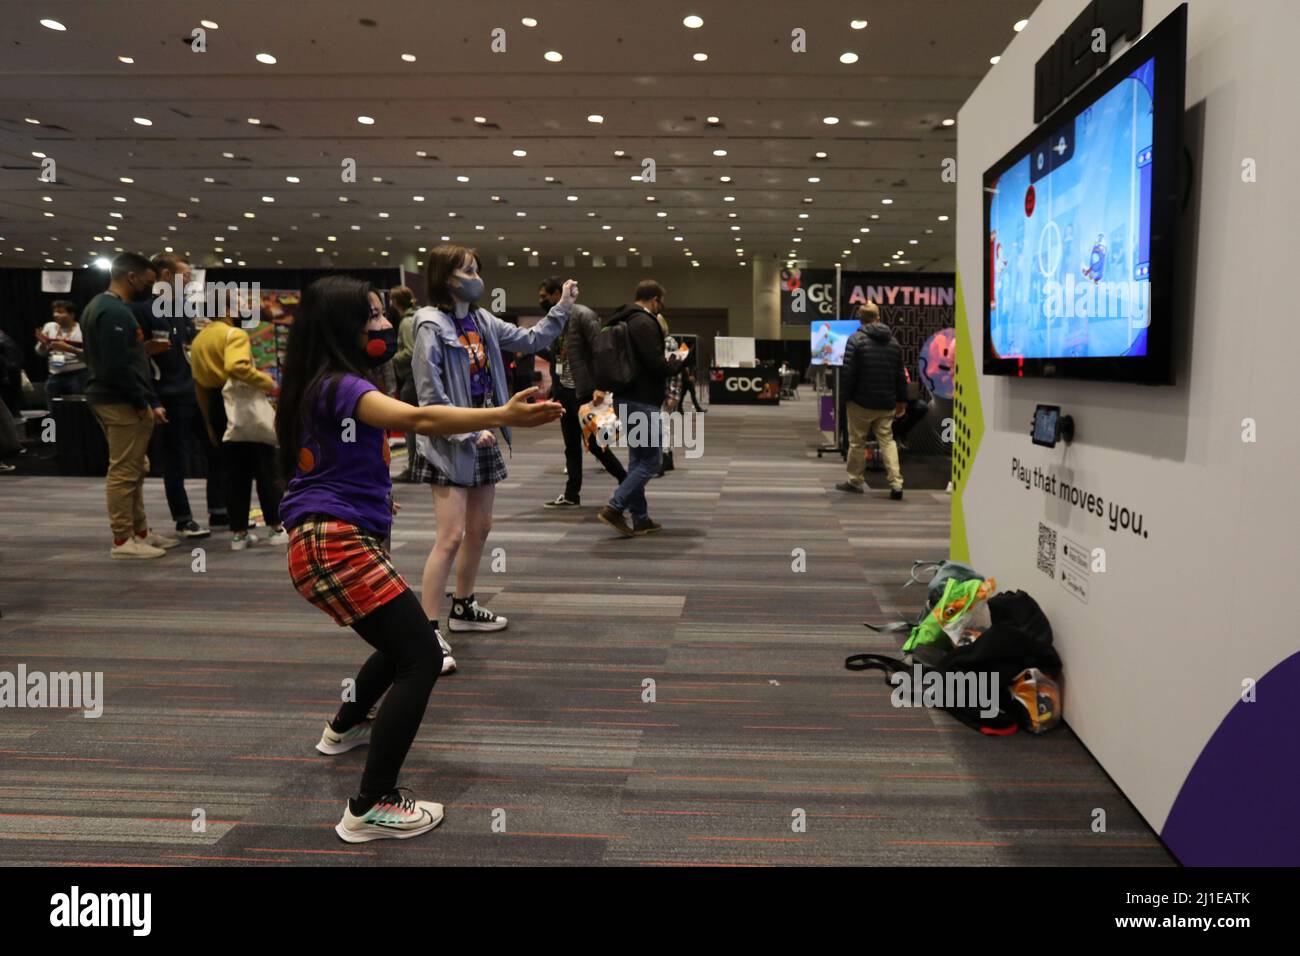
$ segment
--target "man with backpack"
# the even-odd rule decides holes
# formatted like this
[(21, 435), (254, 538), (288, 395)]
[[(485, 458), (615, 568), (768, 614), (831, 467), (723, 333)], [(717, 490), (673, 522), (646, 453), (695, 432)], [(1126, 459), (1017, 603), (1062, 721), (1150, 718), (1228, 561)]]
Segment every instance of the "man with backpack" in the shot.
[[(664, 307), (664, 288), (655, 280), (643, 280), (636, 289), (634, 302), (619, 309), (596, 337), (592, 350), (595, 387), (614, 393), (624, 438), (629, 450), (628, 473), (598, 517), (601, 521), (628, 538), (660, 531), (662, 526), (649, 517), (644, 487), (659, 472), (662, 439), (660, 415), (666, 392), (666, 381), (681, 370), (681, 360), (676, 354), (670, 359), (665, 354), (665, 337), (657, 317)], [(630, 524), (624, 511), (631, 514)]]
[(848, 479), (836, 485), (837, 490), (858, 494), (864, 494), (865, 474), (865, 444), (873, 429), (885, 465), (891, 500), (900, 500), (903, 496), (903, 481), (893, 429), (894, 419), (903, 417), (907, 411), (907, 380), (900, 348), (889, 327), (879, 321), (879, 310), (875, 303), (865, 302), (859, 307), (858, 316), (861, 325), (848, 339), (845, 348), (839, 386), (846, 403), (849, 443), (847, 461)]

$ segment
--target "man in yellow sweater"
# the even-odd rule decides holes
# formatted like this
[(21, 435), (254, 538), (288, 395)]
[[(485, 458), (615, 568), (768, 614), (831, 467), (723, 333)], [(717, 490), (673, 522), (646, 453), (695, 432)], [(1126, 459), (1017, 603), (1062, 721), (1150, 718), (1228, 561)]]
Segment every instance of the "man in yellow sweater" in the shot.
[(276, 470), (274, 446), (253, 442), (227, 441), (223, 438), (228, 424), (222, 390), (229, 379), (245, 383), (274, 397), (278, 392), (276, 381), (253, 365), (250, 340), (247, 332), (226, 317), (217, 317), (195, 337), (191, 347), (191, 364), (198, 402), (212, 440), (219, 450), (232, 537), (232, 550), (240, 551), (259, 540), (248, 532), (252, 485), (255, 480), (265, 522), (271, 530), (269, 543), (286, 545), (289, 537), (280, 524), (278, 511), (282, 489)]

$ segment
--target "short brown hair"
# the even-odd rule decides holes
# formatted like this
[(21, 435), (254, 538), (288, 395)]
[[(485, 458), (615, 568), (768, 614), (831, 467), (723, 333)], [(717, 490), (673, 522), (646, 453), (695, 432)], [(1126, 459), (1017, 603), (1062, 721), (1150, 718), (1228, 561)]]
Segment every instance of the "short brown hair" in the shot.
[(857, 311), (857, 318), (860, 323), (874, 323), (879, 321), (880, 315), (879, 308), (874, 302), (866, 301), (859, 305)]
[(453, 272), (469, 259), (473, 259), (481, 271), (481, 262), (475, 250), (454, 244), (443, 244), (436, 247), (430, 252), (425, 272), (428, 298), (432, 305), (445, 311), (454, 308), (455, 301), (448, 284)]
[(656, 298), (663, 300), (665, 293), (663, 286), (657, 281), (650, 279), (644, 279), (638, 285), (634, 297), (634, 301), (649, 301)]
[(178, 271), (178, 267), (182, 264), (190, 264), (184, 256), (174, 253), (162, 252), (153, 257), (150, 264), (157, 275), (161, 276), (162, 271), (166, 269), (174, 274)]
[(398, 310), (404, 312), (408, 309), (412, 308), (414, 304), (414, 292), (408, 287), (403, 285), (391, 288), (388, 294), (390, 303)]

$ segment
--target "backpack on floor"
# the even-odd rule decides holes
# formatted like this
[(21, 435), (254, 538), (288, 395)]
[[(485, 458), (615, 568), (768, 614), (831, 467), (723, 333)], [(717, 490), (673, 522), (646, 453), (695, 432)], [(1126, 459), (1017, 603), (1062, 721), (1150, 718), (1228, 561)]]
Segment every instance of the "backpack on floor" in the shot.
[(591, 368), (593, 381), (596, 388), (603, 391), (619, 391), (625, 389), (635, 379), (636, 365), (632, 352), (626, 318), (619, 318), (604, 326), (596, 335), (592, 345), (592, 361)]
[[(1007, 735), (1022, 727), (1037, 733), (1056, 725), (1062, 716), (1060, 687), (1061, 661), (1052, 644), (1052, 632), (1048, 620), (1033, 598), (1021, 590), (992, 595), (987, 602), (991, 624), (977, 639), (942, 652), (935, 644), (917, 646), (910, 655), (911, 661), (878, 654), (857, 654), (845, 659), (846, 670), (882, 670), (888, 676), (901, 671), (911, 672), (919, 666), (922, 674), (933, 671), (943, 675), (977, 675), (990, 672), (996, 675), (998, 714), (986, 718), (978, 706), (944, 707), (952, 716), (971, 727), (989, 735)], [(1021, 693), (1028, 693), (1025, 671), (1036, 671), (1042, 678), (1042, 702), (1038, 701), (1040, 681), (1033, 684), (1035, 706), (1032, 713)]]

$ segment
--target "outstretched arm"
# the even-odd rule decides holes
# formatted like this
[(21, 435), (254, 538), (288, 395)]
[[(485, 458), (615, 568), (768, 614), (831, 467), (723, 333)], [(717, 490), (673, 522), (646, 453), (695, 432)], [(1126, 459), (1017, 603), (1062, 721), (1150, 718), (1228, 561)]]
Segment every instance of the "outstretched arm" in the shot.
[(535, 427), (557, 419), (563, 414), (563, 406), (554, 402), (528, 403), (527, 399), (539, 390), (534, 387), (515, 394), (506, 405), (488, 408), (464, 408), (448, 405), (413, 406), (387, 396), (377, 390), (367, 391), (358, 401), (356, 414), (360, 420), (371, 426), (393, 431), (411, 431), (426, 435), (470, 433), (497, 427)]

